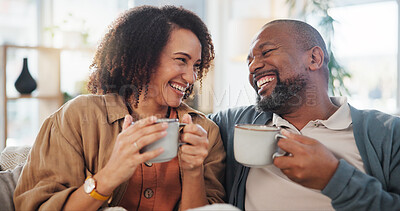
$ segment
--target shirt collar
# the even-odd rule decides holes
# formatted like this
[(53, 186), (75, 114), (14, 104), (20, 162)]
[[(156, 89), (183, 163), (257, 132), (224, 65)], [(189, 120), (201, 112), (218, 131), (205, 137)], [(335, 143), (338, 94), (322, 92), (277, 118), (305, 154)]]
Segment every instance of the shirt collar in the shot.
[(180, 121), (182, 119), (184, 114), (188, 113), (193, 118), (195, 116), (201, 116), (205, 117), (205, 113), (204, 115), (203, 113), (193, 109), (186, 104), (182, 102), (178, 108), (177, 109), (178, 117)]
[(120, 119), (122, 119), (126, 116), (125, 115), (129, 114), (128, 108), (124, 102), (124, 99), (120, 96), (116, 94), (105, 94), (104, 97), (107, 113), (107, 119), (109, 124), (110, 124)]
[(289, 128), (295, 131), (297, 131), (297, 129), (290, 123), (286, 120), (279, 116), (278, 114), (274, 113), (273, 112), (272, 121), (272, 126), (285, 128)]
[(339, 109), (331, 116), (326, 120), (321, 120), (320, 122), (328, 128), (334, 130), (342, 130), (347, 128), (352, 124), (352, 120), (350, 110), (349, 104), (347, 102), (347, 98), (345, 97), (330, 97), (331, 101), (334, 105), (339, 106)]
[[(340, 107), (339, 108), (333, 115), (332, 115), (326, 120), (315, 120), (313, 121), (317, 121), (322, 124), (329, 129), (334, 130), (341, 130), (346, 129), (351, 125), (352, 121), (351, 115), (350, 112), (350, 108), (347, 102), (347, 98), (345, 97), (330, 97), (331, 102), (335, 105)], [(273, 116), (272, 121), (272, 125), (278, 127), (287, 127), (292, 129), (297, 130), (292, 124), (278, 115), (274, 113)]]

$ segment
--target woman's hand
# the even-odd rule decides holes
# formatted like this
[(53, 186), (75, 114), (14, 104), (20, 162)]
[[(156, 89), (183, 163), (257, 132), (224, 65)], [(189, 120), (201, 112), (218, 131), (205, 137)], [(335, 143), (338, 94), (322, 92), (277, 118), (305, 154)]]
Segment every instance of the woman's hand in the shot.
[(208, 204), (207, 197), (205, 189), (204, 172), (204, 161), (208, 154), (208, 148), (209, 142), (207, 137), (207, 133), (201, 126), (197, 124), (193, 124), (192, 120), (190, 115), (186, 114), (182, 117), (182, 122), (188, 124), (183, 128), (183, 132), (181, 135), (181, 141), (187, 144), (185, 144), (180, 147), (180, 167), (182, 171), (182, 192), (181, 205), (180, 209), (185, 210), (191, 208), (202, 206)]
[(208, 155), (208, 146), (209, 142), (207, 138), (207, 133), (201, 126), (197, 124), (193, 124), (192, 120), (190, 115), (186, 114), (183, 117), (182, 122), (188, 124), (184, 128), (180, 138), (182, 142), (187, 143), (180, 147), (180, 167), (183, 171), (185, 175), (193, 173), (197, 174), (202, 173), (203, 169), (203, 163), (205, 159)]
[(99, 185), (99, 189), (104, 187), (103, 194), (108, 195), (117, 187), (122, 183), (128, 180), (132, 176), (138, 165), (159, 155), (164, 151), (161, 147), (160, 149), (147, 152), (141, 154), (139, 150), (145, 146), (158, 140), (166, 135), (167, 123), (155, 124), (157, 118), (153, 116), (138, 121), (131, 125), (133, 119), (130, 115), (126, 115), (123, 125), (122, 132), (118, 135), (110, 158), (105, 167), (95, 175), (98, 183), (107, 184), (102, 186)]

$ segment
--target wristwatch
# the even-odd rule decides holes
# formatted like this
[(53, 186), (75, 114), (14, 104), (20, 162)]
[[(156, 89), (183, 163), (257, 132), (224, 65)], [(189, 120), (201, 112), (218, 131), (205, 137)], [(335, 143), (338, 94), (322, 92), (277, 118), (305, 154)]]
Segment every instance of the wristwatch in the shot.
[(84, 183), (84, 190), (88, 195), (97, 200), (104, 201), (105, 201), (111, 197), (109, 196), (105, 196), (101, 194), (96, 191), (97, 182), (96, 181), (92, 176), (88, 176)]

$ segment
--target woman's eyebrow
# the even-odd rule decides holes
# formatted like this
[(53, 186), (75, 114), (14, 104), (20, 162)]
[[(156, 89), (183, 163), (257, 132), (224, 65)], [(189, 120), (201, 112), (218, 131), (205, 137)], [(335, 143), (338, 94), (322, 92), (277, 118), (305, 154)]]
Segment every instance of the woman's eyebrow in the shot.
[(175, 55), (179, 54), (184, 55), (190, 59), (192, 58), (188, 53), (182, 52), (177, 52), (173, 54)]

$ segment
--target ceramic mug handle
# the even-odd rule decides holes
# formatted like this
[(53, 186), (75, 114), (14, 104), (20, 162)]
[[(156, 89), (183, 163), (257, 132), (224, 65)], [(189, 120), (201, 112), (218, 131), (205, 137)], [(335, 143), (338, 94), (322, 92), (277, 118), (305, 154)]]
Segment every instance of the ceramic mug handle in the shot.
[[(188, 124), (186, 123), (179, 123), (179, 127), (182, 128), (180, 127), (184, 127)], [(188, 144), (188, 143), (183, 142), (179, 142), (178, 144), (179, 148), (180, 146)]]
[[(277, 157), (286, 156), (290, 156), (290, 153), (287, 152), (283, 150), (278, 147), (278, 148), (277, 152), (274, 153), (272, 157), (274, 160)], [(287, 137), (283, 135), (278, 133), (278, 134), (275, 135), (275, 140), (279, 140), (281, 138), (287, 138)]]

